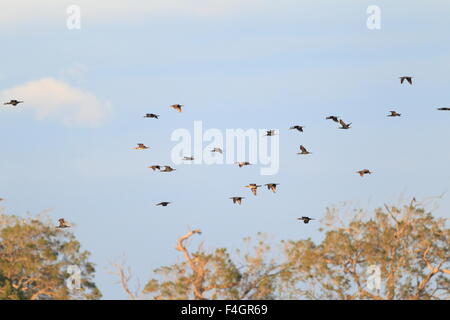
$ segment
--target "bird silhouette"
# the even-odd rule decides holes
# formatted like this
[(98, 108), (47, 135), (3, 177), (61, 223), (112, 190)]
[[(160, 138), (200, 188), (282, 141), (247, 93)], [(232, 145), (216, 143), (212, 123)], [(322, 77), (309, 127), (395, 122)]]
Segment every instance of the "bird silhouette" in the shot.
[(442, 111), (450, 111), (450, 107), (439, 107), (441, 108), (437, 108), (437, 110)]
[(365, 174), (369, 174), (373, 173), (371, 171), (367, 169), (362, 169), (364, 170), (360, 170), (355, 173), (358, 173), (362, 178)]
[(257, 194), (257, 188), (261, 187), (261, 185), (254, 184), (250, 184), (244, 187), (250, 188), (251, 192), (256, 196)]
[(304, 132), (303, 130), (304, 126), (294, 125), (296, 126), (292, 126), (288, 129), (293, 130), (294, 130), (294, 129), (299, 131), (300, 132)]
[(353, 123), (346, 124), (341, 118), (339, 121), (339, 122), (341, 125), (342, 126), (338, 128), (341, 129), (349, 129), (351, 124)]
[(265, 136), (272, 136), (276, 135), (276, 134), (275, 130), (267, 130)]
[(154, 118), (159, 119), (159, 115), (158, 115), (151, 113), (146, 113), (148, 114), (144, 115), (144, 118)]
[(296, 154), (299, 154), (304, 155), (311, 154), (311, 152), (310, 152), (302, 145), (300, 145), (300, 150), (302, 151)]
[(402, 115), (400, 114), (395, 111), (390, 111), (390, 114), (386, 116), (391, 117), (399, 117)]
[(192, 157), (184, 157), (183, 160), (188, 161), (193, 161), (194, 159), (194, 157), (190, 156)]
[(177, 170), (175, 169), (174, 169), (169, 166), (163, 166), (165, 167), (164, 170), (160, 170), (160, 172), (171, 172)]
[(178, 112), (182, 112), (182, 107), (184, 107), (184, 105), (176, 104), (172, 105), (170, 107), (178, 111)]
[(220, 148), (217, 147), (212, 150), (210, 151), (214, 153), (216, 152), (222, 154), (223, 154), (223, 150)]
[(244, 166), (247, 166), (252, 164), (248, 162), (237, 162), (234, 164), (238, 164), (240, 168)]
[(144, 150), (150, 148), (141, 143), (138, 143), (138, 146), (133, 148), (133, 149), (140, 150)]
[(243, 199), (245, 199), (245, 197), (231, 197), (230, 200), (231, 198), (234, 204), (238, 204), (241, 205), (242, 198)]
[(153, 170), (153, 171), (157, 170), (161, 170), (161, 166), (159, 165), (154, 165), (146, 167), (149, 168)]
[(4, 105), (8, 105), (17, 106), (19, 104), (24, 102), (25, 101), (11, 100), (9, 102), (5, 102)]
[(161, 202), (155, 205), (157, 206), (161, 206), (166, 207), (167, 205), (171, 203), (172, 202)]
[(57, 227), (58, 228), (69, 228), (70, 226), (66, 224), (65, 219), (63, 218), (61, 218), (58, 220), (59, 224)]
[(408, 76), (401, 76), (403, 77), (399, 77), (401, 83), (402, 85), (405, 80), (411, 85), (412, 85), (412, 78), (414, 77)]
[(268, 183), (270, 184), (265, 184), (265, 187), (266, 185), (268, 189), (273, 191), (275, 194), (277, 187), (277, 185), (280, 185), (277, 183)]
[(326, 120), (332, 120), (337, 123), (339, 122), (339, 120), (337, 116), (330, 116), (326, 117)]
[(314, 219), (309, 217), (303, 216), (301, 218), (297, 218), (297, 220), (301, 220), (306, 224), (307, 224), (312, 220), (316, 220)]

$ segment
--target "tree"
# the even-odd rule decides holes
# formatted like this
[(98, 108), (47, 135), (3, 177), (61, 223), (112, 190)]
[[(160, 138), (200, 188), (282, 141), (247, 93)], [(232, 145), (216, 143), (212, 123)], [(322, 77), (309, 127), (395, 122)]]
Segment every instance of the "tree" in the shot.
[[(371, 215), (365, 210), (356, 210), (345, 219), (338, 208), (327, 209), (325, 216), (321, 221), (323, 225), (324, 239), (317, 244), (310, 239), (281, 241), (277, 250), (273, 250), (264, 236), (260, 234), (258, 244), (242, 256), (239, 250), (232, 256), (225, 247), (206, 252), (201, 243), (195, 252), (190, 253), (185, 242), (201, 230), (194, 230), (179, 238), (176, 247), (183, 255), (184, 261), (155, 270), (156, 278), (149, 280), (141, 294), (156, 299), (450, 299), (450, 229), (446, 228), (444, 219), (437, 219), (414, 200), (410, 204), (402, 206), (387, 206), (377, 209)], [(247, 237), (246, 242), (250, 243), (251, 239)]]
[[(195, 299), (199, 300), (208, 299), (274, 299), (276, 295), (278, 277), (282, 271), (282, 267), (275, 260), (267, 257), (271, 247), (262, 240), (253, 248), (253, 254), (245, 253), (243, 257), (237, 252), (237, 261), (233, 261), (226, 248), (219, 248), (210, 253), (204, 252), (202, 243), (196, 252), (190, 254), (184, 243), (188, 238), (195, 234), (201, 234), (200, 230), (193, 230), (178, 239), (176, 249), (184, 254), (185, 262), (168, 267), (163, 267), (155, 271), (155, 273), (171, 280), (160, 281), (155, 279), (149, 280), (143, 292), (155, 294), (154, 299)], [(246, 242), (250, 243), (251, 239), (247, 237)], [(240, 264), (239, 260), (244, 260)]]
[[(350, 219), (349, 223), (341, 223), (341, 227), (335, 227), (335, 221), (341, 220), (338, 210), (328, 209), (324, 221), (328, 230), (323, 241), (318, 246), (309, 240), (286, 242), (285, 250), (292, 275), (291, 281), (309, 287), (304, 292), (310, 297), (322, 299), (450, 299), (450, 229), (445, 227), (445, 219), (436, 219), (413, 199), (410, 204), (399, 207), (395, 206), (387, 206), (377, 209), (370, 218), (364, 210), (358, 210)], [(371, 289), (367, 281), (375, 275), (368, 274), (369, 270), (378, 268), (380, 272), (380, 287)]]
[[(210, 299), (272, 299), (277, 298), (278, 280), (283, 271), (281, 266), (276, 263), (276, 257), (268, 258), (271, 247), (264, 242), (264, 235), (260, 234), (260, 240), (252, 249), (252, 253), (237, 251), (234, 261), (226, 248), (218, 248), (210, 252), (203, 249), (203, 243), (200, 244), (195, 252), (189, 252), (186, 243), (192, 236), (201, 234), (201, 230), (193, 230), (178, 239), (176, 249), (183, 254), (184, 261), (170, 266), (164, 266), (154, 271), (159, 278), (149, 280), (143, 290), (139, 292), (134, 291), (129, 288), (129, 282), (131, 278), (131, 271), (126, 272), (123, 264), (113, 264), (116, 270), (115, 274), (119, 276), (121, 284), (124, 290), (131, 299), (137, 299), (147, 297), (155, 299), (195, 299), (199, 300)], [(251, 245), (251, 238), (245, 238), (246, 245)]]
[[(90, 253), (86, 251), (81, 251), (80, 244), (70, 231), (58, 229), (42, 219), (21, 219), (15, 216), (0, 214), (0, 300), (9, 299), (29, 299), (33, 300), (48, 299), (100, 299), (101, 294), (93, 281), (95, 270), (94, 265), (88, 261)], [(76, 266), (80, 271), (80, 288), (72, 290), (65, 283), (71, 275), (67, 273), (69, 266)]]

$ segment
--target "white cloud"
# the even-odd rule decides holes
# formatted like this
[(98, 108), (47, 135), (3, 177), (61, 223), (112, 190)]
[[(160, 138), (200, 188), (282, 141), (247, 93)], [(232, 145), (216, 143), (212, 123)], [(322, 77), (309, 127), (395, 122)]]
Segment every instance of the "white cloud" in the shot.
[(65, 82), (49, 77), (26, 83), (0, 92), (0, 98), (4, 101), (8, 101), (11, 99), (24, 100), (25, 104), (21, 104), (16, 108), (22, 108), (36, 111), (37, 119), (44, 119), (49, 118), (59, 121), (68, 126), (81, 125), (95, 126), (100, 124), (105, 118), (109, 112), (110, 107), (108, 102), (100, 100), (93, 94), (71, 86)]

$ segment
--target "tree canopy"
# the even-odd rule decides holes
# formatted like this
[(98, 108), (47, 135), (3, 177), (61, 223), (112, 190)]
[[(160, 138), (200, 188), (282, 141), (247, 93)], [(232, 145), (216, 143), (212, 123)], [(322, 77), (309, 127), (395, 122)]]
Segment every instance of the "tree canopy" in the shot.
[[(232, 253), (226, 248), (203, 250), (203, 243), (191, 253), (185, 243), (188, 238), (201, 236), (201, 230), (193, 230), (178, 239), (177, 249), (182, 255), (183, 261), (169, 266), (163, 266), (155, 270), (155, 278), (149, 280), (144, 289), (137, 294), (131, 294), (130, 298), (177, 299), (450, 299), (450, 229), (446, 227), (446, 220), (435, 217), (414, 199), (411, 203), (400, 206), (385, 206), (372, 212), (360, 209), (343, 214), (338, 208), (328, 208), (324, 217), (321, 221), (324, 237), (318, 244), (310, 239), (298, 240), (284, 240), (274, 245), (268, 242), (266, 237), (260, 234), (255, 245), (243, 254), (240, 250)], [(128, 287), (128, 279), (122, 279), (122, 285), (131, 293)], [(246, 243), (254, 243), (248, 238)]]
[[(335, 207), (327, 209), (319, 224), (309, 224), (305, 227), (318, 227), (323, 234), (320, 240), (304, 239), (285, 239), (274, 243), (267, 235), (260, 233), (255, 239), (245, 238), (241, 249), (222, 248), (206, 249), (202, 241), (195, 250), (190, 249), (189, 241), (201, 240), (204, 236), (200, 230), (192, 230), (179, 238), (176, 247), (180, 254), (180, 261), (168, 266), (162, 266), (154, 271), (154, 277), (148, 281), (143, 289), (132, 290), (129, 285), (130, 275), (121, 264), (115, 264), (121, 285), (130, 298), (173, 299), (394, 299), (450, 299), (450, 230), (446, 225), (446, 219), (436, 217), (420, 203), (414, 200), (402, 206), (386, 206), (370, 211), (362, 209), (351, 210)], [(23, 219), (15, 216), (0, 214), (0, 299), (97, 299), (102, 296), (94, 282), (95, 267), (89, 260), (90, 253), (82, 250), (81, 246), (70, 229), (61, 229), (41, 218), (31, 218)], [(80, 271), (80, 286), (77, 290), (69, 287), (68, 282), (73, 265)]]
[[(29, 299), (33, 300), (54, 299), (97, 299), (101, 297), (100, 292), (93, 281), (95, 270), (94, 265), (88, 261), (90, 253), (81, 250), (81, 246), (71, 231), (58, 229), (43, 219), (32, 218), (24, 219), (15, 216), (0, 214), (0, 300), (11, 299)], [(71, 288), (66, 284), (71, 275), (69, 271), (71, 266), (75, 266), (80, 272), (80, 288)]]

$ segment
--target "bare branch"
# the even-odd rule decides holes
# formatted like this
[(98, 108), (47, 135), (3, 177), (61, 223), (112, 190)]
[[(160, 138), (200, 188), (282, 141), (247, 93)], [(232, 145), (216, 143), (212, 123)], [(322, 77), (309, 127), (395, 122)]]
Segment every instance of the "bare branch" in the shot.
[(424, 252), (422, 259), (424, 260), (430, 272), (422, 281), (419, 285), (417, 289), (417, 292), (414, 299), (418, 299), (426, 286), (430, 281), (434, 275), (438, 273), (440, 270), (441, 265), (442, 267), (443, 262), (440, 262), (437, 267), (433, 267), (429, 261), (426, 256), (432, 247), (430, 244)]
[(114, 274), (119, 277), (119, 281), (122, 287), (129, 297), (129, 298), (133, 300), (137, 300), (137, 296), (130, 290), (129, 285), (129, 281), (130, 281), (132, 277), (130, 268), (128, 268), (128, 274), (124, 269), (124, 265), (121, 263), (111, 263), (111, 264), (116, 270), (115, 272), (111, 272), (109, 273)]
[(185, 241), (195, 234), (201, 234), (201, 230), (196, 229), (189, 232), (185, 235), (179, 238), (177, 242), (177, 246), (176, 249), (181, 252), (182, 252), (185, 258), (189, 264), (192, 270), (194, 278), (193, 284), (194, 288), (193, 287), (195, 299), (199, 300), (203, 300), (207, 299), (203, 296), (204, 289), (203, 284), (205, 273), (205, 268), (206, 261), (201, 261), (198, 257), (193, 259), (184, 245)]

